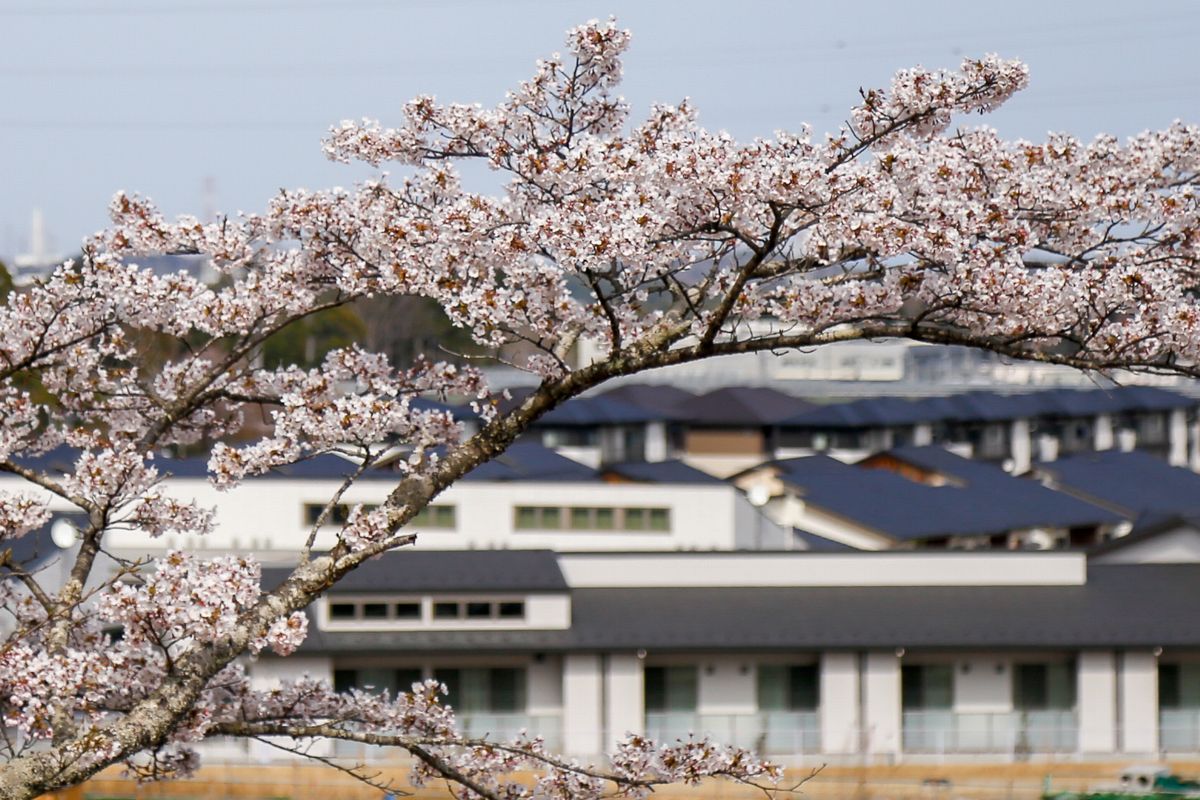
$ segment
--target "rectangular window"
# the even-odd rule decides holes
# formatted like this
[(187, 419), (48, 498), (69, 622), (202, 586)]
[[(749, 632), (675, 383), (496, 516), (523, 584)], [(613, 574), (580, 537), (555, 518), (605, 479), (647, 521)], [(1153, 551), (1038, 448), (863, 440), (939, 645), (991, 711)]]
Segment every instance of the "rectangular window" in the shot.
[(694, 666), (672, 666), (670, 667), (647, 667), (644, 671), (644, 689), (645, 711), (652, 713), (687, 711), (695, 711), (698, 704), (698, 669)]
[(456, 602), (435, 602), (433, 605), (433, 615), (435, 619), (443, 620), (448, 619), (458, 619), (460, 615), (460, 604)]
[(411, 691), (412, 684), (422, 680), (421, 668), (411, 667), (386, 669), (334, 669), (334, 690), (341, 693), (354, 689), (378, 692), (386, 691), (394, 697), (396, 693)]
[(413, 620), (421, 618), (421, 604), (418, 602), (402, 602), (394, 604), (393, 608), (395, 618), (406, 620)]
[(670, 532), (670, 509), (666, 508), (554, 507), (516, 506), (514, 514), (515, 526), (517, 530), (556, 530), (565, 528), (576, 531), (603, 531), (613, 530)]
[[(323, 525), (327, 527), (342, 526), (347, 522), (355, 504), (338, 503), (334, 505), (326, 516)], [(304, 503), (303, 508), (303, 515), (306, 526), (311, 527), (316, 525), (321, 515), (325, 511), (326, 503)], [(368, 512), (378, 508), (376, 504), (363, 504), (363, 511)]]
[(416, 514), (407, 525), (430, 528), (451, 529), (456, 528), (456, 509), (454, 505), (439, 504), (428, 506)]
[(357, 618), (357, 604), (351, 603), (331, 603), (329, 606), (329, 615), (332, 620), (351, 620)]
[(1161, 708), (1170, 709), (1200, 709), (1200, 663), (1164, 663), (1159, 665), (1159, 703)]
[(452, 668), (434, 670), (434, 678), (445, 684), (448, 690), (446, 702), (460, 713), (522, 713), (526, 707), (526, 679), (525, 670), (521, 668)]
[(516, 529), (533, 530), (558, 530), (563, 528), (563, 509), (558, 507), (518, 506), (515, 510), (515, 525)]
[(1025, 711), (1050, 710), (1069, 710), (1075, 707), (1075, 689), (1076, 685), (1074, 663), (1047, 663), (1015, 664), (1013, 674), (1014, 709)]
[(802, 665), (763, 664), (758, 666), (757, 685), (758, 709), (766, 711), (815, 711), (819, 704), (819, 683), (818, 670), (816, 664)]
[(366, 603), (362, 605), (363, 619), (387, 619), (388, 615), (388, 605), (385, 603)]
[(904, 710), (926, 710), (949, 709), (953, 708), (953, 673), (951, 665), (903, 665), (901, 669), (902, 695), (902, 706)]
[(497, 616), (502, 619), (517, 619), (524, 618), (525, 614), (525, 603), (520, 601), (512, 601), (508, 602), (502, 602), (497, 604)]

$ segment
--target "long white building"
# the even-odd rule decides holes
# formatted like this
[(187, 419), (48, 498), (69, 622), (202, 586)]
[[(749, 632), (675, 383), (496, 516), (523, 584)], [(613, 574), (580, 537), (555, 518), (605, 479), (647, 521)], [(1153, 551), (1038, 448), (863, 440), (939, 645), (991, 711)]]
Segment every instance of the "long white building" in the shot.
[[(262, 658), (254, 667), (259, 680), (308, 673), (340, 685), (396, 690), (424, 677), (445, 681), (468, 734), (538, 733), (571, 756), (597, 756), (630, 732), (670, 739), (700, 732), (792, 761), (903, 760), (962, 757), (1076, 759), (1196, 753), (1200, 739), (1200, 563), (1153, 563), (1164, 545), (1151, 537), (1090, 561), (1084, 553), (555, 553), (548, 551), (398, 552), (365, 566), (310, 609), (312, 633), (297, 655), (286, 659)], [(336, 752), (361, 757), (353, 746)]]

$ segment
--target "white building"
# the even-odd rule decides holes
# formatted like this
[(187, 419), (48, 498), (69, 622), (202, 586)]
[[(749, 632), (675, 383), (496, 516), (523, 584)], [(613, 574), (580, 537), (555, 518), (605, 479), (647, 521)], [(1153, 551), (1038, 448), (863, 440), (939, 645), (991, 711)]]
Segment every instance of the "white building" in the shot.
[[(1082, 553), (553, 553), (548, 551), (398, 552), (367, 565), (311, 608), (311, 638), (287, 660), (264, 657), (253, 667), (258, 681), (305, 672), (338, 684), (395, 689), (429, 676), (446, 682), (467, 734), (502, 736), (529, 729), (569, 755), (595, 757), (631, 731), (670, 740), (701, 732), (791, 761), (906, 760), (965, 757), (1066, 759), (1151, 757), (1200, 749), (1200, 563), (1137, 563), (1156, 558), (1130, 546), (1123, 565), (1091, 564)], [(326, 745), (341, 755), (363, 756), (357, 747)]]

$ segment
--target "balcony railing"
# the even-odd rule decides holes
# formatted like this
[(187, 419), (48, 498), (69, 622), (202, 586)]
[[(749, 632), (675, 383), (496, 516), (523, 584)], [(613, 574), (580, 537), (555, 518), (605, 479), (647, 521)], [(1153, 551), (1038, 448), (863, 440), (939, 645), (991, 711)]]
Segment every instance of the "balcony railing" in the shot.
[(1200, 708), (1183, 708), (1181, 709), (1161, 709), (1159, 716), (1160, 738), (1160, 749), (1167, 752), (1194, 752), (1200, 749)]
[[(460, 712), (456, 717), (459, 732), (466, 738), (485, 738), (497, 741), (511, 740), (523, 731), (529, 739), (539, 736), (544, 738), (547, 748), (553, 753), (562, 749), (562, 718), (560, 714), (480, 713)], [(341, 758), (369, 761), (389, 760), (406, 756), (391, 749), (338, 740), (334, 744), (334, 755)]]
[(1034, 711), (1021, 711), (994, 713), (960, 713), (938, 710), (903, 711), (903, 750), (912, 753), (1059, 753), (1076, 751), (1078, 744), (1078, 729), (1074, 710)]
[(704, 714), (692, 712), (650, 712), (646, 714), (646, 733), (648, 738), (662, 742), (670, 742), (693, 735), (706, 735), (718, 742), (745, 747), (761, 754), (788, 754), (819, 751), (820, 747), (820, 730), (817, 712), (763, 711), (750, 714)]

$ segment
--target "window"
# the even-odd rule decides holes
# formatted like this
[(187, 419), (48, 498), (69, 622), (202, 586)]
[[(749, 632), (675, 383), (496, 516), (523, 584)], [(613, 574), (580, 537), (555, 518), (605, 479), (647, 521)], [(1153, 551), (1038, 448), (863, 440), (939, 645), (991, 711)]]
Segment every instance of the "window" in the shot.
[(669, 667), (646, 667), (644, 673), (644, 689), (645, 711), (649, 713), (656, 713), (686, 711), (695, 711), (698, 704), (698, 675), (696, 666), (673, 666)]
[(902, 695), (902, 706), (905, 710), (950, 709), (953, 705), (953, 673), (951, 665), (903, 665), (901, 669)]
[(421, 604), (418, 602), (401, 602), (393, 604), (393, 614), (396, 619), (420, 619), (421, 615)]
[(517, 506), (516, 511), (515, 525), (516, 529), (553, 530), (562, 529), (562, 509), (557, 507), (543, 507)]
[(519, 530), (636, 531), (670, 532), (670, 508), (558, 507), (516, 506), (515, 511), (515, 527)]
[(1057, 663), (1016, 664), (1013, 673), (1013, 685), (1014, 707), (1018, 710), (1027, 711), (1050, 710), (1066, 710), (1074, 708), (1076, 683), (1073, 662)]
[(456, 510), (454, 505), (429, 505), (418, 513), (408, 524), (412, 526), (431, 528), (452, 529), (456, 527)]
[(523, 713), (526, 708), (526, 679), (525, 670), (520, 668), (458, 668), (454, 669), (434, 669), (433, 677), (445, 684), (448, 690), (446, 703), (462, 714), (481, 713)]
[(764, 664), (758, 666), (757, 677), (757, 687), (758, 709), (765, 711), (815, 711), (819, 704), (819, 685), (818, 670), (816, 664), (802, 665)]
[[(323, 526), (340, 526), (346, 523), (353, 508), (354, 504), (338, 503), (331, 507), (324, 521)], [(321, 515), (325, 511), (326, 503), (307, 503), (303, 505), (305, 524), (310, 527), (316, 525)], [(364, 511), (374, 510), (377, 506), (368, 504), (363, 506)]]
[(385, 691), (394, 697), (397, 692), (409, 692), (413, 683), (423, 680), (421, 668), (411, 667), (398, 668), (334, 669), (334, 688), (339, 693), (357, 689), (381, 693)]
[[(428, 506), (420, 512), (410, 521), (409, 525), (430, 528), (447, 528), (452, 529), (456, 527), (456, 514), (454, 505), (439, 504)], [(323, 525), (331, 527), (344, 525), (348, 520), (355, 504), (340, 503), (333, 505), (325, 519)], [(317, 524), (318, 520), (325, 509), (325, 503), (305, 503), (303, 507), (305, 524), (310, 527)], [(363, 504), (362, 508), (365, 513), (379, 508), (377, 504)]]
[(469, 601), (436, 601), (433, 605), (433, 615), (435, 620), (494, 620), (499, 619), (508, 620), (523, 619), (525, 614), (525, 602), (515, 600), (497, 601), (471, 600)]
[(378, 599), (340, 599), (327, 603), (327, 620), (331, 623), (400, 623), (407, 627), (417, 624), (468, 621), (519, 621), (525, 619), (525, 600), (514, 598), (491, 599), (487, 598), (459, 599), (433, 597), (429, 599), (430, 615), (427, 619), (423, 612), (423, 600), (418, 598), (396, 600)]

